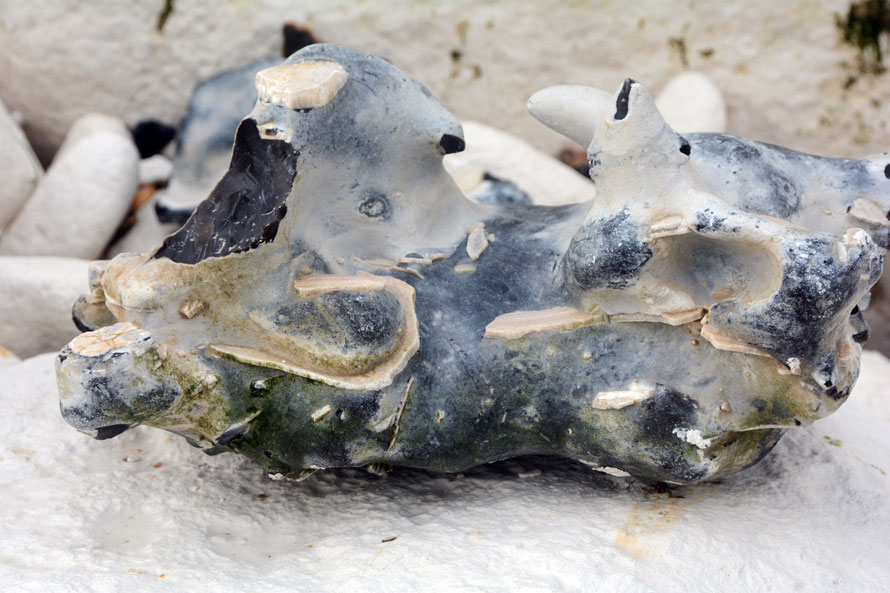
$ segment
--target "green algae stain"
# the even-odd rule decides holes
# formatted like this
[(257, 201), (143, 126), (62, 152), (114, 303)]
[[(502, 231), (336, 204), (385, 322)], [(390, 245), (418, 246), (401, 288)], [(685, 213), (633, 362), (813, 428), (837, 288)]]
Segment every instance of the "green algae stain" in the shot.
[(846, 15), (835, 14), (835, 23), (845, 43), (857, 49), (858, 53), (858, 61), (856, 68), (860, 74), (877, 75), (881, 74), (887, 69), (883, 62), (884, 50), (883, 46), (890, 31), (890, 2), (886, 0), (861, 0), (850, 4)]
[(828, 444), (837, 447), (842, 447), (843, 445), (843, 441), (838, 439), (834, 439), (826, 435), (823, 437)]

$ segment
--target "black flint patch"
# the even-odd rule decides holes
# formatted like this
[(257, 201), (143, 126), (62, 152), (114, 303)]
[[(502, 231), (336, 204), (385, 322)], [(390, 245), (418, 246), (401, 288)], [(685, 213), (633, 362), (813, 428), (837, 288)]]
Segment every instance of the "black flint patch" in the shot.
[(237, 131), (230, 168), (205, 201), (200, 204), (182, 228), (166, 239), (153, 258), (167, 258), (179, 263), (194, 264), (211, 257), (222, 257), (229, 254), (247, 251), (275, 239), (280, 222), (288, 211), (285, 202), (291, 190), (297, 171), (297, 152), (286, 141), (261, 139), (254, 120), (247, 119), (242, 122)]

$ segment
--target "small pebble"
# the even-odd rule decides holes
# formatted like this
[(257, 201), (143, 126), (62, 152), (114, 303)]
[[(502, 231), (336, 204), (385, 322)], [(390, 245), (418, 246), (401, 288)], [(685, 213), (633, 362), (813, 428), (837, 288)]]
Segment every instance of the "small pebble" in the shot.
[(726, 132), (727, 114), (722, 92), (706, 75), (696, 72), (685, 72), (670, 80), (656, 99), (656, 106), (668, 124), (676, 131), (681, 133), (698, 132)]
[(156, 185), (166, 183), (172, 175), (173, 168), (173, 164), (171, 160), (161, 154), (157, 154), (139, 161), (139, 184), (142, 185), (152, 184)]

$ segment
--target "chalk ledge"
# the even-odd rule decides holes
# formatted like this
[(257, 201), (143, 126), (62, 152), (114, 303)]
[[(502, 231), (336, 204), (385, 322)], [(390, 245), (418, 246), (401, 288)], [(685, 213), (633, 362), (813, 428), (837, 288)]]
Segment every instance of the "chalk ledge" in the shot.
[(890, 362), (876, 353), (865, 353), (861, 388), (839, 412), (809, 428), (789, 433), (760, 465), (723, 481), (664, 493), (566, 461), (532, 457), (485, 466), (459, 476), (398, 469), (384, 479), (356, 469), (319, 472), (301, 483), (271, 481), (254, 464), (233, 455), (207, 457), (166, 432), (141, 427), (111, 441), (94, 441), (67, 428), (59, 416), (51, 353), (0, 368), (0, 487), (5, 504), (0, 507), (0, 590), (69, 591), (125, 589), (145, 591), (229, 591), (250, 585), (266, 591), (386, 591), (435, 589), (439, 591), (574, 590), (624, 592), (710, 590), (882, 590), (890, 580), (885, 551), (890, 547), (888, 492), (890, 485), (890, 421), (871, 407)]

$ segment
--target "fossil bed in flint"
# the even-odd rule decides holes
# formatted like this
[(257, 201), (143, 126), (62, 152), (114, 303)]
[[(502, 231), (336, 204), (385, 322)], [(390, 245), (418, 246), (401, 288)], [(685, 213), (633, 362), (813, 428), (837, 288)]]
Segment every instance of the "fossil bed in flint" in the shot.
[(424, 87), (384, 61), (346, 48), (316, 44), (257, 74), (258, 102), (237, 129), (230, 169), (186, 223), (151, 254), (126, 254), (92, 265), (88, 291), (73, 308), (83, 331), (56, 358), (63, 417), (77, 429), (103, 440), (140, 424), (168, 429), (209, 453), (234, 451), (254, 459), (275, 478), (304, 478), (317, 469), (366, 465), (377, 472), (398, 466), (453, 472), (523, 454), (563, 455), (614, 475), (679, 485), (726, 476), (761, 460), (785, 432), (831, 414), (849, 397), (868, 330), (861, 315), (890, 241), (890, 159), (825, 159), (722, 134), (678, 134), (665, 124), (644, 86), (628, 79), (615, 94), (578, 86), (551, 87), (533, 95), (528, 106), (537, 119), (586, 147), (597, 194), (593, 203), (554, 207), (468, 201), (442, 167), (442, 156), (464, 149), (461, 126)]

